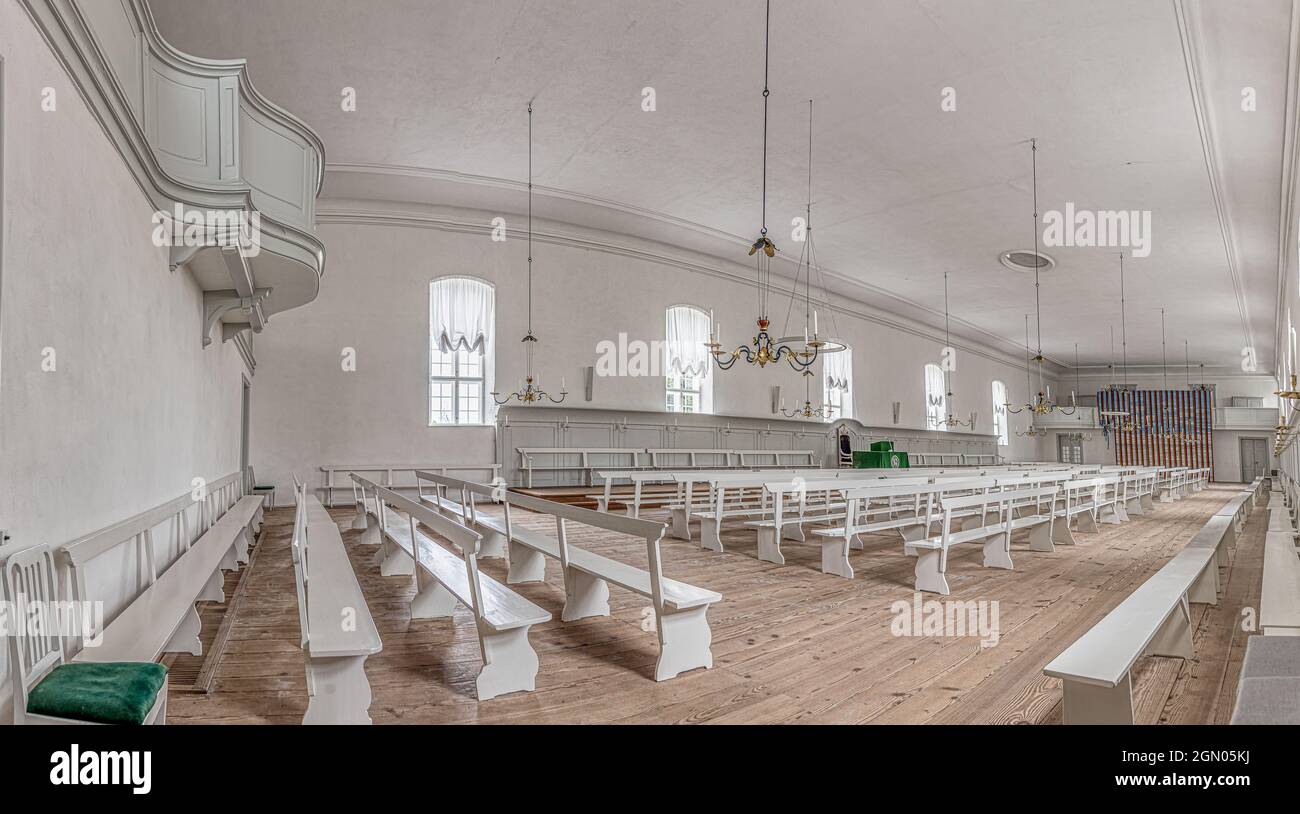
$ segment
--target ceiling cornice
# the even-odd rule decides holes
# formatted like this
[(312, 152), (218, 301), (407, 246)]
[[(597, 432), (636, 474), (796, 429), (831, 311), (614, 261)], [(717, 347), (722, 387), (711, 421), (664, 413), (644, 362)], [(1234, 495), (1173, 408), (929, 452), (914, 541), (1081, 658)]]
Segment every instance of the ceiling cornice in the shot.
[(1279, 220), (1277, 268), (1277, 294), (1275, 314), (1275, 336), (1273, 370), (1281, 375), (1281, 353), (1289, 344), (1284, 317), (1290, 286), (1293, 252), (1291, 248), (1296, 243), (1296, 169), (1298, 156), (1300, 128), (1300, 6), (1293, 0), (1291, 7), (1288, 61), (1284, 104), (1282, 169), (1279, 191)]
[(1239, 248), (1228, 202), (1223, 192), (1224, 186), (1221, 170), (1222, 162), (1214, 132), (1211, 111), (1205, 100), (1207, 95), (1204, 90), (1200, 56), (1203, 51), (1198, 14), (1189, 10), (1185, 0), (1172, 0), (1184, 57), (1184, 62), (1211, 193), (1223, 241), (1227, 267), (1239, 314), (1245, 348), (1255, 348), (1244, 284), (1238, 262)]

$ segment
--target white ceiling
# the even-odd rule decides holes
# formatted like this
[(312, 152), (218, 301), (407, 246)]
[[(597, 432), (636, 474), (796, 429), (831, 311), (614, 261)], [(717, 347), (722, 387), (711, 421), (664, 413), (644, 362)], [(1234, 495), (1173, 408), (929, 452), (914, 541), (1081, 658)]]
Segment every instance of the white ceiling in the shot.
[[(1033, 305), (1032, 278), (1000, 267), (998, 252), (1032, 246), (1028, 138), (1039, 139), (1039, 209), (1152, 210), (1151, 257), (1126, 259), (1130, 363), (1160, 362), (1159, 308), (1166, 307), (1170, 353), (1181, 362), (1183, 338), (1190, 339), (1192, 359), (1235, 369), (1243, 346), (1253, 341), (1262, 368), (1271, 369), (1277, 296), (1284, 133), (1290, 65), (1291, 0), (1038, 0), (773, 0), (768, 221), (779, 247), (798, 255), (787, 225), (805, 207), (807, 98), (816, 98), (814, 209), (819, 260), (830, 273), (863, 286), (854, 295), (887, 307), (904, 304), (942, 313), (942, 273), (951, 272), (953, 317), (967, 335), (1013, 351), (1023, 342), (1023, 316)], [(176, 47), (204, 57), (246, 57), (256, 86), (321, 133), (331, 165), (381, 165), (435, 171), (473, 186), (512, 190), (526, 170), (525, 102), (535, 96), (536, 184), (619, 210), (656, 214), (625, 226), (665, 240), (665, 222), (751, 240), (758, 229), (763, 11), (761, 0), (699, 2), (582, 0), (223, 0), (151, 0), (160, 30)], [(1084, 364), (1105, 362), (1119, 311), (1117, 260), (1113, 248), (1055, 248), (1058, 267), (1043, 277), (1043, 348), (1049, 357), (1071, 364), (1076, 341)], [(357, 112), (340, 110), (341, 88), (357, 88)], [(1258, 111), (1240, 111), (1241, 87), (1257, 91)], [(641, 111), (641, 88), (655, 87), (658, 111)], [(940, 111), (940, 91), (956, 89), (957, 111)]]

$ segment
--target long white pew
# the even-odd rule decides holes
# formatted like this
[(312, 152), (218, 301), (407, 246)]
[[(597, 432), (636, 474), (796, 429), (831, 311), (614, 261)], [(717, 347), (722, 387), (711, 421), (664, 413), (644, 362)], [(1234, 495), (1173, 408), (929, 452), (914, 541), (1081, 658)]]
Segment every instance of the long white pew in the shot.
[[(513, 692), (534, 690), (539, 660), (527, 637), (532, 626), (550, 621), (551, 614), (478, 569), (477, 563), (481, 534), (421, 502), (351, 474), (368, 498), (367, 519), (375, 521), (382, 543), (381, 553), (385, 564), (394, 563), (386, 571), (381, 564), (381, 574), (414, 575), (417, 591), (409, 604), (411, 619), (452, 618), (457, 605), (466, 607), (473, 615), (483, 664), (475, 682), (479, 701)], [(458, 555), (419, 530), (422, 524), (460, 550)], [(442, 477), (420, 472), (419, 477)]]
[[(353, 482), (346, 477), (351, 473), (356, 473), (381, 486), (400, 492), (417, 488), (414, 482), (414, 471), (435, 471), (443, 474), (486, 473), (489, 480), (495, 481), (500, 475), (501, 464), (494, 463), (427, 464), (369, 464), (344, 465), (334, 464), (320, 467), (324, 481), (320, 489), (324, 494), (323, 505), (334, 506), (335, 492), (353, 489)], [(398, 482), (406, 479), (409, 474), (409, 482)], [(359, 529), (364, 526), (358, 525), (353, 528)], [(295, 474), (294, 481), (298, 482)]]
[[(610, 614), (608, 599), (610, 583), (649, 599), (652, 604), (660, 652), (655, 671), (656, 681), (667, 680), (692, 669), (712, 667), (711, 634), (707, 618), (708, 608), (723, 599), (719, 593), (665, 577), (660, 544), (667, 527), (664, 523), (598, 512), (467, 481), (421, 472), (422, 500), (438, 511), (452, 514), (467, 527), (504, 541), (509, 550), (508, 584), (545, 581), (545, 558), (559, 560), (565, 583), (565, 602), (561, 617), (564, 622)], [(568, 539), (569, 522), (639, 539), (647, 561), (645, 569), (574, 546)], [(555, 536), (515, 524), (513, 515), (516, 508), (554, 518)], [(503, 506), (500, 519), (479, 511), (476, 498), (485, 498)], [(424, 491), (426, 485), (433, 487), (431, 494)]]
[(1271, 508), (1269, 529), (1266, 535), (1260, 605), (1260, 628), (1265, 635), (1300, 636), (1300, 550), (1296, 546), (1296, 530), (1286, 508)]
[[(99, 646), (82, 648), (73, 660), (86, 662), (153, 661), (165, 652), (184, 652), (201, 656), (200, 619), (194, 604), (199, 601), (225, 601), (222, 570), (236, 570), (239, 563), (248, 561), (248, 550), (262, 514), (262, 497), (243, 495), (243, 473), (234, 473), (156, 508), (65, 545), (59, 555), (66, 567), (73, 601), (89, 601), (86, 572), (95, 559), (129, 542), (135, 545), (137, 567), (143, 567), (143, 589), (98, 633)], [(182, 552), (160, 573), (153, 533), (162, 525)]]
[(1044, 668), (1044, 674), (1063, 680), (1064, 723), (1132, 724), (1134, 720), (1132, 700), (1131, 669), (1144, 654), (1188, 658), (1193, 654), (1190, 603), (1217, 604), (1218, 570), (1235, 517), (1235, 511), (1212, 517), (1185, 548)]
[(314, 495), (299, 486), (296, 497), (295, 521), (291, 544), (301, 632), (300, 643), (304, 654), (309, 703), (302, 724), (370, 724), (369, 709), (373, 696), (364, 668), (366, 659), (382, 651), (382, 642), (352, 567), (338, 527)]

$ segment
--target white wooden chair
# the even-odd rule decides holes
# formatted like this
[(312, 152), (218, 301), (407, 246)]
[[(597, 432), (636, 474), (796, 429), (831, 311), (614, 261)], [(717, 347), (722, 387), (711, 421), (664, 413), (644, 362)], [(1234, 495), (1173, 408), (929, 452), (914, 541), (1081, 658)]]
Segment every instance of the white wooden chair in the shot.
[[(45, 612), (30, 615), (20, 610), (19, 617), (30, 623), (22, 625), (20, 631), (11, 631), (9, 637), (9, 667), (14, 685), (13, 700), (15, 724), (58, 725), (94, 725), (99, 721), (57, 717), (28, 711), (30, 697), (40, 684), (60, 669), (94, 669), (88, 665), (68, 665), (65, 661), (58, 622)], [(13, 553), (4, 562), (3, 575), (4, 595), (11, 608), (36, 607), (43, 606), (48, 609), (61, 608), (58, 598), (53, 558), (47, 546), (39, 545)], [(143, 723), (161, 725), (165, 723), (167, 688), (165, 678)]]

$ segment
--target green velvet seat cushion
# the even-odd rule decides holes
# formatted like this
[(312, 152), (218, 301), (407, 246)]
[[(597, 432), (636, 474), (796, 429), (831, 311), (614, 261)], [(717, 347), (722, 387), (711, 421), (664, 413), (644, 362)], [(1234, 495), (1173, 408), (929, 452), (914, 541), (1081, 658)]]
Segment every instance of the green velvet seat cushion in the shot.
[(29, 692), (27, 713), (108, 724), (142, 724), (155, 703), (159, 692), (165, 684), (167, 667), (156, 663), (116, 662), (100, 663), (76, 662), (58, 665)]

